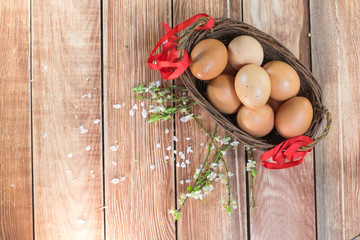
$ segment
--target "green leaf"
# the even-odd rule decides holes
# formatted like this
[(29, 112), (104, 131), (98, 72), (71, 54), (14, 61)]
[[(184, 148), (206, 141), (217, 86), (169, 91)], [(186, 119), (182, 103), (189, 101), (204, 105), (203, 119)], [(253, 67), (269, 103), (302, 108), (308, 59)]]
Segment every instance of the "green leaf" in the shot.
[(148, 123), (150, 123), (158, 121), (161, 117), (161, 115), (151, 115), (151, 117), (148, 121)]
[(232, 214), (232, 210), (231, 206), (226, 206), (226, 212), (229, 212), (227, 213)]
[(173, 113), (178, 109), (175, 107), (169, 107), (171, 108), (167, 108), (164, 112), (169, 113)]
[(162, 120), (164, 121), (170, 119), (171, 115), (167, 115), (163, 117)]
[(256, 169), (252, 169), (251, 172), (251, 177), (252, 175), (254, 179), (255, 177), (256, 179), (257, 173)]
[(177, 211), (174, 215), (174, 220), (177, 221), (179, 219), (181, 212), (179, 212)]
[(191, 192), (192, 190), (192, 186), (188, 186), (187, 189), (188, 192)]

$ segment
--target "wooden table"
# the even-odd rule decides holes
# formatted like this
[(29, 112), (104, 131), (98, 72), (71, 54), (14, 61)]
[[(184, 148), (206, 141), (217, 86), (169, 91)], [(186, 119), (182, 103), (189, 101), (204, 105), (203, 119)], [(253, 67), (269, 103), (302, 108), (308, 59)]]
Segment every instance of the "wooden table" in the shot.
[[(11, 1), (3, 0), (0, 4), (0, 119), (1, 126), (0, 149), (0, 240), (55, 239), (200, 239), (353, 239), (360, 233), (360, 132), (360, 61), (360, 5), (358, 0), (338, 1), (318, 0), (314, 1), (240, 0), (187, 1), (173, 0), (61, 0), (15, 0)], [(227, 160), (234, 175), (231, 181), (231, 190), (240, 205), (233, 215), (227, 215), (218, 202), (225, 195), (223, 186), (216, 187), (205, 203), (189, 200), (179, 221), (175, 223), (167, 211), (175, 206), (177, 195), (185, 190), (187, 184), (180, 184), (181, 180), (188, 179), (204, 158), (205, 152), (199, 144), (207, 139), (193, 122), (169, 121), (148, 125), (141, 115), (142, 107), (130, 89), (140, 83), (160, 80), (159, 73), (149, 70), (146, 64), (147, 57), (155, 44), (164, 33), (161, 25), (162, 21), (173, 26), (200, 12), (205, 12), (214, 17), (230, 17), (253, 25), (276, 38), (290, 49), (313, 72), (322, 86), (324, 103), (332, 113), (333, 124), (330, 133), (303, 162), (300, 166), (285, 170), (267, 170), (258, 165), (259, 174), (255, 184), (257, 208), (253, 213), (250, 209), (249, 177), (245, 170), (246, 155), (242, 146), (227, 154)], [(177, 168), (178, 156), (165, 160), (167, 145), (182, 151), (191, 145), (195, 152), (190, 156), (191, 164), (185, 168)], [(194, 111), (201, 116), (207, 129), (213, 129), (215, 123), (197, 106)], [(136, 102), (139, 108), (133, 117), (128, 113)], [(173, 134), (178, 137), (179, 142), (173, 142)], [(120, 180), (117, 184), (112, 183), (113, 178)]]

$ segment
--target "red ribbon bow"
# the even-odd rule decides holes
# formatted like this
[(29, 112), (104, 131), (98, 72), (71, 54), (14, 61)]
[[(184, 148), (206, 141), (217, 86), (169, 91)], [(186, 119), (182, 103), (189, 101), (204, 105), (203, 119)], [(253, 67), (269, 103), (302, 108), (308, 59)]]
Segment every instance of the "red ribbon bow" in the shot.
[[(177, 49), (178, 45), (175, 41), (177, 38), (174, 34), (188, 27), (198, 19), (202, 17), (208, 17), (209, 19), (207, 23), (203, 26), (196, 29), (199, 30), (210, 29), (214, 24), (214, 19), (206, 14), (198, 14), (179, 24), (172, 29), (166, 23), (162, 23), (166, 33), (159, 41), (153, 49), (147, 62), (149, 67), (153, 70), (159, 70), (163, 79), (175, 79), (179, 77), (187, 68), (190, 64), (189, 54), (184, 50), (183, 58), (180, 60), (178, 56), (179, 50)], [(161, 44), (164, 44), (161, 54), (154, 54)]]
[[(264, 167), (270, 169), (282, 169), (291, 167), (296, 166), (300, 164), (307, 153), (311, 151), (311, 149), (307, 151), (298, 151), (299, 147), (305, 146), (314, 141), (314, 140), (306, 136), (299, 136), (287, 140), (281, 143), (274, 148), (266, 152), (261, 155), (261, 160)], [(266, 161), (271, 158), (274, 162)], [(285, 159), (289, 160), (287, 163)]]

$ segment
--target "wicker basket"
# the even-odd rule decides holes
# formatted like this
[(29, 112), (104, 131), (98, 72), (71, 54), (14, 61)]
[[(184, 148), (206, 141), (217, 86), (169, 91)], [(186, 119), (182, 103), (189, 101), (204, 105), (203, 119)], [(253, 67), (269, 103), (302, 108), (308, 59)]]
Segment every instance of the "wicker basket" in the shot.
[[(214, 26), (211, 30), (194, 30), (198, 27), (203, 25), (207, 22), (207, 18), (200, 18), (184, 32), (179, 42), (180, 48), (184, 48), (187, 52), (191, 53), (193, 47), (200, 41), (204, 39), (211, 38), (218, 39), (226, 45), (227, 47), (231, 40), (240, 35), (248, 35), (258, 39), (264, 50), (264, 60), (263, 64), (273, 60), (278, 60), (283, 61), (291, 65), (297, 72), (300, 78), (301, 85), (298, 96), (303, 96), (310, 100), (314, 109), (314, 116), (310, 127), (304, 135), (316, 139), (312, 143), (299, 149), (301, 151), (305, 151), (312, 148), (327, 135), (331, 124), (331, 117), (329, 112), (323, 105), (321, 101), (322, 97), (322, 90), (310, 71), (304, 66), (300, 62), (291, 52), (275, 39), (254, 27), (242, 22), (237, 21), (230, 19), (216, 19)], [(255, 138), (238, 128), (236, 121), (236, 114), (230, 115), (226, 115), (219, 112), (208, 102), (206, 95), (206, 87), (207, 81), (202, 81), (195, 78), (188, 68), (180, 77), (180, 78), (189, 91), (194, 100), (222, 127), (233, 136), (247, 145), (254, 148), (265, 150), (269, 150), (285, 140), (284, 138), (279, 135), (275, 129), (265, 137), (259, 138)], [(325, 115), (327, 119), (327, 124), (323, 132), (319, 136), (315, 138), (315, 136)]]

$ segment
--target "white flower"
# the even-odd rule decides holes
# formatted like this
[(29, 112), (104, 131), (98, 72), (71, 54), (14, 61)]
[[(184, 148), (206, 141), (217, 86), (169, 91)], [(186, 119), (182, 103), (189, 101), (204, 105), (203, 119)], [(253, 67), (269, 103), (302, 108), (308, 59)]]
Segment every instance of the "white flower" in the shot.
[(161, 80), (160, 82), (159, 80), (155, 82), (155, 86), (158, 88), (159, 88), (161, 84)]
[(134, 104), (132, 108), (132, 109), (137, 110), (138, 109), (138, 105), (136, 104)]
[(196, 171), (194, 175), (194, 177), (196, 180), (199, 176), (201, 169), (199, 168), (197, 169), (196, 170)]
[(189, 153), (193, 153), (192, 147), (190, 145), (187, 149), (187, 155)]
[(228, 176), (231, 177), (234, 175), (233, 173), (229, 172), (228, 171)]
[(189, 159), (186, 159), (185, 163), (187, 164), (191, 164), (190, 163)]
[(184, 185), (182, 184), (184, 184), (184, 180), (180, 180), (180, 184)]
[(166, 150), (170, 151), (172, 147), (170, 146), (169, 145), (166, 149)]
[(182, 122), (186, 122), (191, 119), (192, 119), (193, 114), (185, 116), (184, 116), (180, 118), (181, 123)]
[(211, 163), (210, 166), (213, 170), (214, 169), (219, 165), (216, 163)]
[(170, 209), (169, 211), (169, 215), (170, 214), (174, 215), (176, 212), (176, 210), (174, 209)]
[(256, 162), (249, 159), (246, 165), (246, 171), (250, 171), (255, 168)]
[(121, 107), (121, 105), (119, 104), (115, 104), (114, 103), (113, 108), (118, 109), (122, 108)]
[(178, 140), (179, 139), (175, 136), (173, 136), (173, 139), (176, 143)]
[(129, 112), (130, 116), (134, 116), (134, 114), (135, 114), (133, 109), (132, 108)]
[(231, 139), (231, 137), (228, 137), (223, 139), (223, 143), (224, 145), (228, 145)]
[(204, 194), (205, 196), (209, 194), (213, 189), (213, 185), (211, 184), (207, 185), (203, 187)]
[(187, 167), (186, 166), (186, 165), (183, 161), (180, 166), (183, 168)]
[(190, 183), (191, 181), (191, 179), (187, 179), (186, 182), (186, 183)]
[(209, 180), (210, 181), (214, 180), (216, 178), (217, 174), (215, 172), (211, 172), (207, 177)]
[(157, 143), (156, 148), (161, 148), (161, 144), (159, 143)]

